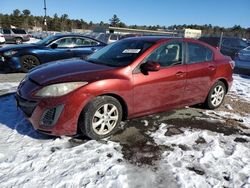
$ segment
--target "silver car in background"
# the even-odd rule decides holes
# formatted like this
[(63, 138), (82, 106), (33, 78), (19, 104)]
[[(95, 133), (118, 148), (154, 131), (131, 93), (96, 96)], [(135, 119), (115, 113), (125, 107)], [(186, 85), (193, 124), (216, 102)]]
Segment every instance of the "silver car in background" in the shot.
[(0, 33), (3, 37), (4, 36), (6, 43), (13, 43), (13, 42), (17, 44), (22, 44), (20, 43), (26, 42), (30, 40), (30, 36), (29, 35), (24, 29), (13, 28), (7, 29), (9, 28), (0, 28)]

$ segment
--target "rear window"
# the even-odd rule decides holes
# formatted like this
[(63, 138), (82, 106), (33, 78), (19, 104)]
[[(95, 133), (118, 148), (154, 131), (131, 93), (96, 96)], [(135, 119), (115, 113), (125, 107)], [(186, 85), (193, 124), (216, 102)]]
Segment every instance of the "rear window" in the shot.
[(19, 29), (12, 29), (12, 31), (16, 34), (27, 34), (25, 30)]

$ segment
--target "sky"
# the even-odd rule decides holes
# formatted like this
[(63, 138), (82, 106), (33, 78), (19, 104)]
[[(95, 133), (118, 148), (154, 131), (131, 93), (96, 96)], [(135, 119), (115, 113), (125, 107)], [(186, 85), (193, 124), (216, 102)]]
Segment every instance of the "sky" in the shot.
[[(46, 0), (47, 6), (47, 11), (48, 15), (53, 16), (56, 12), (59, 16), (67, 13), (71, 19), (82, 19), (88, 22), (92, 21), (95, 23), (99, 23), (100, 21), (109, 22), (109, 20), (115, 13), (119, 17), (121, 21), (128, 25), (157, 25), (166, 26), (184, 24), (199, 24), (197, 25), (209, 24), (227, 27), (232, 27), (235, 25), (240, 25), (243, 27), (250, 27), (250, 0)], [(12, 13), (14, 9), (24, 10), (25, 9), (29, 9), (33, 15), (42, 16), (44, 15), (44, 0), (1, 0), (0, 13), (8, 14)]]

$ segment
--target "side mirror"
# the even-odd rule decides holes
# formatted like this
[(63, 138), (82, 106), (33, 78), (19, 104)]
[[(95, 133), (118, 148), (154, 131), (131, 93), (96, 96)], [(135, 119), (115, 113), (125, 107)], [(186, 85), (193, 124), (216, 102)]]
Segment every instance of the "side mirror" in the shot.
[(141, 65), (141, 69), (143, 72), (158, 71), (160, 70), (160, 64), (156, 62), (147, 62)]
[(54, 43), (50, 46), (53, 50), (54, 49), (58, 47), (58, 44)]

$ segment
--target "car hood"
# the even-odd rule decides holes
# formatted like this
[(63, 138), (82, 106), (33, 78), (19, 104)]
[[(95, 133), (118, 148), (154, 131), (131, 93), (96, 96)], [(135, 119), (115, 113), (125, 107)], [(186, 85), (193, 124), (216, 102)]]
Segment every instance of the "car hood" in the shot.
[(45, 64), (39, 66), (34, 69), (32, 69), (30, 73), (28, 75), (29, 79), (30, 79), (40, 85), (47, 85), (57, 83), (76, 81), (87, 81), (87, 82), (100, 79), (100, 71), (106, 71), (114, 69), (116, 67), (111, 67), (103, 65), (96, 64), (85, 61), (81, 59), (78, 59), (74, 58), (76, 59), (71, 59), (52, 62)]
[(11, 50), (21, 50), (29, 48), (35, 48), (40, 46), (36, 44), (31, 44), (33, 43), (29, 44), (25, 44), (15, 45), (10, 45), (6, 47), (0, 48), (0, 52), (5, 52)]

